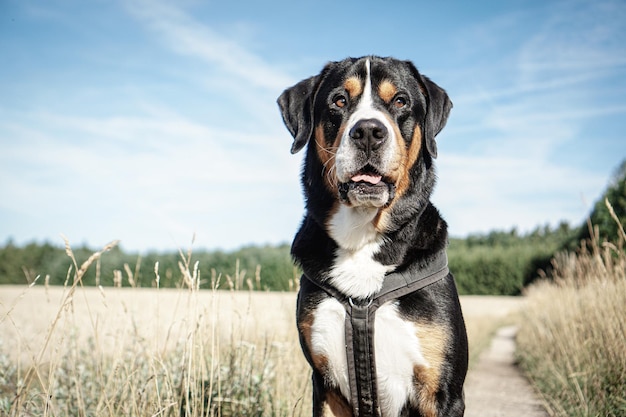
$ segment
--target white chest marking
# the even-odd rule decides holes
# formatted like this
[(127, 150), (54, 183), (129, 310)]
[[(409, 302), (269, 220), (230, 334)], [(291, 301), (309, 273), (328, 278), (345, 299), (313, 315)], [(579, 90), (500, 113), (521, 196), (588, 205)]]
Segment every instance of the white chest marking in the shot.
[[(399, 317), (396, 303), (386, 303), (377, 310), (374, 325), (376, 366), (379, 402), (383, 417), (397, 416), (406, 402), (415, 398), (416, 393), (413, 381), (414, 376), (413, 372), (416, 365), (428, 366), (421, 349), (415, 326)], [(315, 318), (311, 328), (311, 347), (314, 354), (328, 358), (328, 372), (326, 376), (341, 392), (346, 398), (350, 398), (350, 389), (348, 379), (345, 332), (345, 309), (337, 300), (330, 298), (320, 303), (315, 313)]]
[(334, 264), (330, 272), (330, 281), (332, 285), (343, 293), (354, 298), (366, 298), (378, 292), (382, 286), (385, 274), (393, 270), (396, 265), (384, 265), (372, 258), (379, 250), (384, 240), (381, 234), (376, 231), (372, 222), (377, 213), (377, 209), (366, 207), (348, 207), (344, 205), (340, 205), (339, 209), (329, 221), (329, 234), (337, 243), (339, 247), (335, 255)]
[(330, 236), (334, 239), (341, 248), (354, 251), (363, 247), (364, 245), (376, 242), (379, 238), (379, 234), (374, 227), (372, 222), (378, 213), (378, 209), (373, 207), (351, 207), (341, 204), (338, 210), (329, 220), (328, 227)]

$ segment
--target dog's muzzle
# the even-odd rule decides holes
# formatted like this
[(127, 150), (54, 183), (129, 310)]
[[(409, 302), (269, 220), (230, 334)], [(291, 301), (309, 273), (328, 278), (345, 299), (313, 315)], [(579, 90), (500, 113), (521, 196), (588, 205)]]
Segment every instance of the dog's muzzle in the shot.
[(395, 196), (395, 185), (385, 177), (386, 157), (390, 150), (390, 135), (388, 127), (380, 120), (376, 118), (365, 118), (359, 120), (352, 126), (342, 142), (338, 158), (341, 174), (338, 186), (340, 200), (353, 206), (380, 207), (388, 205)]

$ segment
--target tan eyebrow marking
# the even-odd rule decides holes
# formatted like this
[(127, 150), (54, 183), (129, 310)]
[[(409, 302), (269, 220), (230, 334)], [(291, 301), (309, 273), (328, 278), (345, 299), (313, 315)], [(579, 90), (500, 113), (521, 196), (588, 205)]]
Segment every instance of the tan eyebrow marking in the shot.
[(378, 93), (382, 100), (388, 103), (392, 100), (398, 91), (396, 87), (391, 82), (387, 80), (383, 80), (380, 84), (378, 88)]
[(361, 94), (363, 89), (361, 79), (355, 76), (352, 76), (345, 81), (344, 86), (350, 97), (351, 98), (353, 98), (360, 95)]

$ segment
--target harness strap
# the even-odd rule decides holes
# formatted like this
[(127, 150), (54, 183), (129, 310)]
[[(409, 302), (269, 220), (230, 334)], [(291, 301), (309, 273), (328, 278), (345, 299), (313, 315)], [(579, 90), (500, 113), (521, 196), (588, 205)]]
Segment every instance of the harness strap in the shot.
[(345, 325), (347, 362), (352, 406), (356, 416), (374, 416), (379, 415), (378, 408), (378, 400), (376, 378), (375, 360), (374, 353), (374, 323), (375, 311), (370, 311), (371, 305), (361, 306), (349, 302), (349, 306), (343, 305), (347, 310)]
[(347, 361), (351, 404), (355, 416), (362, 417), (375, 417), (380, 416), (378, 401), (374, 340), (374, 330), (375, 314), (378, 308), (388, 301), (410, 294), (444, 278), (449, 272), (447, 264), (447, 256), (445, 251), (440, 251), (426, 267), (421, 268), (417, 265), (402, 272), (391, 273), (385, 276), (381, 290), (363, 304), (359, 304), (343, 294), (328, 283), (305, 271), (303, 276), (341, 303), (346, 310), (345, 331)]

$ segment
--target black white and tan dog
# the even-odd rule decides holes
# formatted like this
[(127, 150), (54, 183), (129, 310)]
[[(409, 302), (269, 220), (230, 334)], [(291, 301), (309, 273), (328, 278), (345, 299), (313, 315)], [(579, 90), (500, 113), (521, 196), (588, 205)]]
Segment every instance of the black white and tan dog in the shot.
[(313, 416), (394, 416), (455, 417), (464, 415), (463, 385), (467, 369), (467, 337), (454, 279), (446, 266), (447, 225), (430, 201), (435, 181), (436, 136), (446, 123), (452, 104), (445, 91), (423, 75), (408, 61), (370, 56), (328, 63), (320, 74), (304, 80), (284, 91), (278, 100), (284, 122), (294, 138), (292, 154), (307, 146), (302, 172), (302, 184), (306, 200), (306, 214), (292, 245), (292, 255), (303, 270), (297, 308), (297, 322), (302, 349), (313, 370)]

